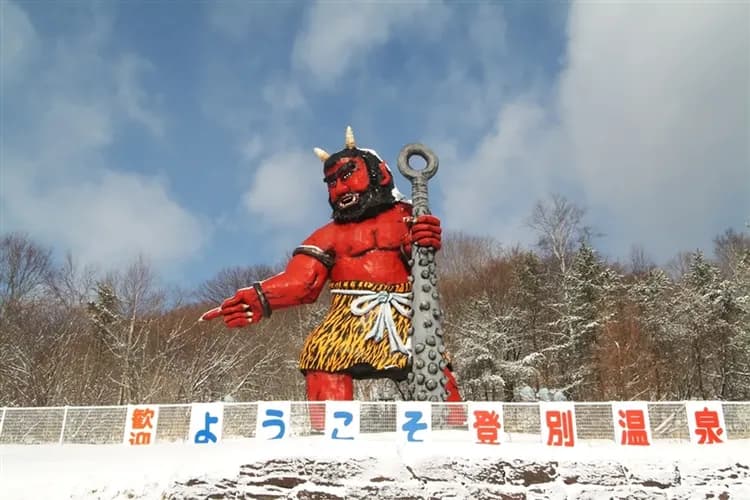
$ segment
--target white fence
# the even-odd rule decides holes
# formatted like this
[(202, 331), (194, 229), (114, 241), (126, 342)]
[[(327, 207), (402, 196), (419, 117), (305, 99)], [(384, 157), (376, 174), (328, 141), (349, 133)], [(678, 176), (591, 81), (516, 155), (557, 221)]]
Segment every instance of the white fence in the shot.
[[(128, 406), (70, 407), (4, 408), (0, 409), (0, 445), (9, 444), (75, 443), (90, 444), (122, 443), (128, 416)], [(691, 441), (688, 411), (685, 402), (646, 402), (647, 420), (652, 440)], [(618, 420), (614, 417), (612, 403), (573, 403), (572, 407), (576, 441), (599, 440), (615, 441)], [(503, 441), (539, 442), (543, 435), (545, 422), (538, 403), (501, 403)], [(192, 404), (150, 405), (158, 408), (158, 424), (155, 428), (155, 442), (186, 441), (189, 437)], [(221, 424), (222, 439), (255, 438), (258, 402), (245, 403), (224, 403)], [(398, 402), (359, 402), (359, 433), (365, 440), (368, 434), (396, 432)], [(470, 408), (467, 403), (432, 403), (430, 413), (431, 431), (452, 430), (470, 430), (472, 420), (468, 414)], [(723, 438), (730, 440), (750, 439), (750, 402), (712, 402), (715, 406), (723, 411)], [(302, 402), (290, 402), (289, 435), (301, 436), (314, 433), (311, 424), (311, 410), (319, 412), (321, 404)], [(432, 432), (433, 439), (439, 441), (441, 433)]]

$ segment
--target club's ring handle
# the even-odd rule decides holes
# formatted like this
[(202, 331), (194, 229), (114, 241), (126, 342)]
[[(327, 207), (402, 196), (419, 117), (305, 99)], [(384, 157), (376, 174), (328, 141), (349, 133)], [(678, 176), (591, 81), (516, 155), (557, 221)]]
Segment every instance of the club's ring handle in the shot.
[[(397, 164), (399, 170), (405, 177), (411, 181), (419, 179), (426, 181), (435, 175), (438, 169), (439, 162), (437, 156), (430, 149), (423, 145), (418, 143), (412, 143), (403, 147), (399, 155)], [(409, 164), (409, 160), (414, 156), (418, 156), (425, 160), (426, 166), (421, 169), (414, 169)]]

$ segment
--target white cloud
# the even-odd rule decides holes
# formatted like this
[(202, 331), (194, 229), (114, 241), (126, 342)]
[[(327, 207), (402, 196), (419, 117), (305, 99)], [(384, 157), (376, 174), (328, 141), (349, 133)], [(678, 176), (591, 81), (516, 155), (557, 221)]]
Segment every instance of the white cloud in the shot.
[(299, 9), (299, 4), (292, 2), (258, 2), (243, 0), (222, 0), (220, 1), (207, 3), (209, 26), (232, 41), (241, 42), (250, 37), (259, 37), (270, 32), (283, 29), (289, 22), (289, 14), (293, 11)]
[(576, 4), (570, 12), (569, 27), (568, 66), (561, 78), (559, 102), (563, 133), (570, 141), (571, 161), (594, 208), (603, 207), (612, 213), (614, 225), (607, 233), (619, 233), (632, 242), (653, 243), (663, 255), (674, 243), (688, 250), (726, 228), (714, 227), (717, 211), (727, 210), (726, 200), (744, 196), (744, 206), (734, 206), (738, 210), (750, 210), (750, 119), (750, 37), (748, 4), (659, 3), (655, 4)]
[[(529, 234), (523, 222), (535, 200), (545, 195), (551, 181), (546, 160), (551, 157), (556, 146), (547, 124), (548, 113), (530, 98), (524, 97), (508, 104), (498, 113), (494, 129), (479, 143), (475, 152), (469, 158), (458, 158), (453, 155), (444, 156), (440, 162), (447, 166), (442, 171), (441, 187), (446, 212), (445, 217), (446, 227), (470, 232), (475, 234), (495, 236), (502, 244), (529, 243)], [(450, 151), (452, 147), (448, 145), (439, 149)]]
[[(38, 113), (32, 118), (38, 125), (31, 138), (39, 147), (35, 150), (29, 149), (32, 141), (23, 145), (25, 155), (35, 160), (38, 165), (35, 173), (39, 175), (52, 174), (57, 181), (85, 174), (85, 165), (80, 161), (80, 157), (99, 150), (112, 143), (114, 135), (114, 116), (105, 104), (96, 102), (84, 95), (69, 93), (47, 94)], [(14, 149), (14, 145), (9, 145), (10, 149)]]
[(243, 159), (247, 161), (252, 161), (259, 157), (263, 150), (264, 149), (262, 140), (259, 135), (254, 135), (247, 139), (240, 147), (241, 154)]
[(327, 194), (322, 179), (322, 166), (312, 152), (292, 151), (275, 155), (262, 162), (255, 172), (250, 187), (243, 197), (243, 204), (258, 223), (257, 225), (266, 225), (280, 232), (290, 229), (310, 228), (312, 223), (327, 209)]
[[(78, 36), (38, 37), (38, 74), (25, 74), (21, 84), (6, 90), (7, 109), (16, 119), (7, 122), (8, 141), (4, 145), (2, 160), (2, 207), (4, 231), (23, 230), (34, 239), (61, 251), (70, 250), (84, 263), (95, 263), (103, 266), (116, 265), (141, 253), (159, 264), (177, 263), (194, 256), (207, 238), (197, 219), (170, 196), (167, 183), (152, 177), (120, 171), (117, 159), (108, 157), (110, 147), (127, 124), (138, 124), (158, 136), (164, 129), (162, 113), (155, 109), (153, 96), (144, 88), (140, 78), (145, 70), (150, 70), (150, 63), (133, 54), (122, 54), (112, 45), (109, 14), (95, 10), (90, 29)], [(21, 9), (8, 2), (4, 2), (3, 9)]]
[[(358, 2), (343, 3), (318, 1), (310, 9), (305, 26), (295, 41), (292, 57), (292, 61), (295, 67), (304, 70), (311, 75), (316, 83), (326, 86), (331, 84), (344, 75), (348, 68), (356, 62), (365, 59), (369, 52), (385, 44), (392, 35), (392, 31), (401, 28), (405, 30), (409, 23), (418, 18), (418, 14), (429, 9), (435, 10), (440, 6), (424, 1), (414, 1), (399, 3)], [(430, 29), (425, 36), (431, 36)]]
[(242, 0), (225, 0), (218, 2), (212, 2), (208, 11), (208, 17), (210, 26), (214, 29), (224, 34), (231, 39), (235, 40), (239, 40), (243, 39), (252, 23), (254, 16), (257, 11), (253, 3)]
[(298, 85), (292, 82), (284, 81), (272, 81), (264, 85), (262, 92), (264, 101), (269, 105), (273, 113), (283, 113), (298, 110), (306, 106), (306, 101)]
[(45, 242), (53, 243), (58, 250), (70, 250), (79, 261), (105, 266), (116, 266), (124, 264), (138, 254), (143, 254), (156, 263), (163, 265), (194, 256), (207, 232), (197, 220), (170, 198), (167, 187), (157, 179), (103, 169), (101, 173), (74, 183), (58, 184), (39, 191), (32, 185), (33, 179), (23, 179), (16, 170), (8, 176), (9, 189), (5, 201), (10, 205), (14, 222), (30, 235), (42, 235)]
[(1, 41), (0, 46), (0, 72), (3, 85), (18, 81), (25, 71), (26, 67), (34, 56), (38, 48), (38, 38), (34, 28), (25, 12), (13, 3), (4, 0), (0, 12)]
[(139, 79), (144, 72), (150, 72), (154, 70), (153, 65), (149, 62), (132, 54), (125, 54), (118, 62), (115, 68), (117, 95), (120, 103), (126, 115), (132, 120), (144, 126), (155, 136), (160, 137), (164, 134), (164, 122), (161, 114), (154, 110), (153, 100), (141, 85)]
[(532, 93), (504, 102), (493, 126), (469, 157), (451, 160), (462, 169), (454, 174), (444, 169), (443, 190), (448, 226), (496, 235), (505, 243), (528, 238), (521, 226), (534, 201), (552, 191), (573, 192), (577, 202), (587, 207), (611, 246), (626, 254), (632, 243), (641, 243), (659, 259), (666, 259), (678, 251), (706, 245), (729, 224), (738, 224), (750, 211), (750, 31), (747, 24), (750, 8), (747, 4), (651, 4), (603, 4), (577, 3), (571, 7), (568, 28), (567, 62), (555, 89)]

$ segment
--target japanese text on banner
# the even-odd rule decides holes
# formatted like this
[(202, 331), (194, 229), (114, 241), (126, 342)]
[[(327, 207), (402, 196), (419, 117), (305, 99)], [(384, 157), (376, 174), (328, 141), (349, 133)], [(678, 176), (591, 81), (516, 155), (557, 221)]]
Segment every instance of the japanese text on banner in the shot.
[(397, 435), (400, 441), (408, 443), (426, 442), (430, 441), (432, 426), (432, 411), (431, 404), (426, 402), (397, 402)]
[(652, 436), (648, 411), (648, 404), (645, 402), (629, 401), (627, 402), (615, 402), (611, 403), (614, 426), (615, 442), (621, 445), (628, 446), (648, 446), (652, 444)]
[(539, 407), (540, 409), (542, 442), (548, 446), (561, 447), (573, 447), (576, 443), (576, 434), (575, 407), (573, 403), (565, 402), (540, 402)]
[(127, 410), (124, 437), (124, 443), (135, 446), (149, 445), (155, 443), (159, 409), (158, 405), (128, 405)]
[(473, 442), (481, 444), (492, 444), (497, 445), (502, 442), (503, 428), (502, 415), (503, 417), (502, 403), (490, 402), (472, 402), (468, 404), (469, 418), (469, 422), (468, 431)]
[(221, 441), (223, 425), (223, 412), (224, 408), (222, 403), (218, 402), (214, 403), (193, 403), (191, 406), (189, 437), (190, 442), (196, 444), (215, 444)]
[(259, 402), (256, 425), (256, 438), (264, 440), (280, 440), (288, 437), (290, 433), (290, 425), (291, 403), (287, 401), (275, 401), (273, 402)]
[(358, 402), (352, 401), (326, 401), (325, 424), (325, 434), (327, 438), (338, 441), (350, 441), (358, 438), (360, 431), (360, 406)]
[(726, 441), (728, 437), (723, 412), (723, 404), (719, 401), (688, 401), (686, 404), (686, 409), (691, 442), (702, 445), (715, 444), (720, 444)]

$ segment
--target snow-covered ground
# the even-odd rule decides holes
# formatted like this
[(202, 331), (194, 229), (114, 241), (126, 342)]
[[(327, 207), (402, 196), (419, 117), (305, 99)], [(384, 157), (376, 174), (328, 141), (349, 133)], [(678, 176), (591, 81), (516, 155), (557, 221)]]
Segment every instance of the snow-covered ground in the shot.
[(311, 498), (311, 488), (332, 498), (383, 497), (407, 493), (417, 498), (473, 498), (494, 491), (498, 494), (487, 498), (612, 498), (611, 491), (629, 498), (719, 498), (750, 499), (750, 441), (734, 441), (715, 447), (673, 443), (642, 447), (621, 448), (609, 443), (583, 443), (573, 449), (557, 449), (530, 443), (509, 443), (496, 446), (457, 442), (437, 432), (433, 443), (399, 444), (389, 437), (356, 442), (332, 442), (322, 436), (299, 437), (278, 442), (249, 439), (223, 442), (217, 445), (194, 445), (182, 443), (161, 443), (144, 449), (115, 445), (0, 445), (0, 498), (4, 500), (29, 499), (108, 498), (204, 498), (210, 493), (252, 497), (263, 494), (292, 498)]

